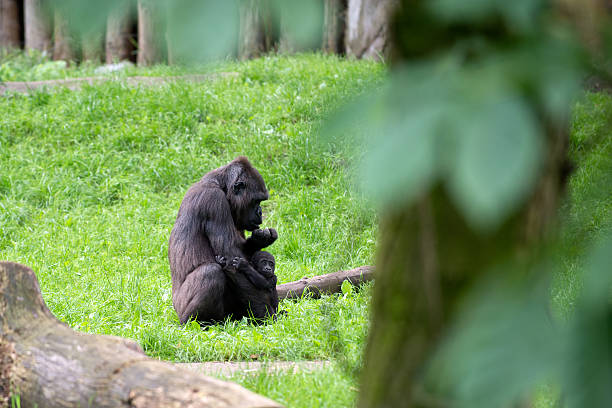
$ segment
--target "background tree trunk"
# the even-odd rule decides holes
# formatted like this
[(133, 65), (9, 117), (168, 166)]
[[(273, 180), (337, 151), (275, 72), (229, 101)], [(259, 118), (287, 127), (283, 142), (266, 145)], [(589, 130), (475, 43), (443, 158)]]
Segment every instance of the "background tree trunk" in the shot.
[(259, 57), (266, 50), (264, 21), (262, 17), (262, 1), (258, 0), (246, 0), (241, 3), (240, 10), (240, 27), (238, 55), (240, 59), (245, 60)]
[(25, 49), (36, 49), (47, 53), (51, 53), (51, 21), (48, 14), (48, 10), (44, 9), (46, 4), (44, 0), (24, 0), (24, 7)]
[(54, 14), (54, 32), (53, 55), (53, 59), (57, 60), (72, 61), (76, 60), (75, 41), (72, 34), (66, 17), (56, 10)]
[(120, 6), (112, 11), (109, 15), (107, 21), (105, 48), (106, 48), (106, 63), (109, 64), (120, 61), (131, 59), (134, 48), (131, 41), (131, 13), (129, 5)]
[(18, 0), (0, 0), (0, 48), (7, 48), (5, 49), (18, 48), (21, 46), (21, 28), (19, 8), (19, 4)]
[(160, 48), (161, 43), (159, 33), (165, 32), (160, 25), (159, 14), (155, 4), (148, 0), (138, 0), (138, 47), (137, 64), (145, 66), (154, 64), (162, 61), (162, 56)]
[(323, 39), (322, 48), (324, 52), (340, 54), (345, 51), (344, 43), (345, 20), (347, 5), (346, 0), (325, 0), (324, 5)]
[(148, 358), (136, 343), (122, 338), (77, 333), (56, 319), (46, 306), (40, 294), (40, 289), (34, 272), (25, 266), (7, 262), (0, 262), (0, 406), (9, 406), (12, 395), (19, 395), (20, 405), (24, 407), (169, 407), (281, 407), (277, 403), (253, 393), (235, 384), (203, 376), (191, 370)]
[(351, 56), (357, 58), (370, 58), (377, 59), (381, 57), (388, 57), (390, 46), (389, 23), (392, 10), (398, 5), (398, 0), (348, 0), (346, 21), (345, 44), (347, 56)]

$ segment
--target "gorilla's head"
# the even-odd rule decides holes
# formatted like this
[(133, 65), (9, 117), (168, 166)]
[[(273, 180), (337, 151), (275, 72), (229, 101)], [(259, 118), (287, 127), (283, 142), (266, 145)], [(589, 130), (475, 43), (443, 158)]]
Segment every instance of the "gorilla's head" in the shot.
[(275, 259), (273, 255), (265, 251), (257, 251), (253, 256), (251, 262), (257, 271), (263, 275), (269, 277), (274, 274), (275, 268)]
[(252, 231), (259, 228), (259, 226), (262, 222), (262, 211), (260, 203), (268, 199), (268, 192), (263, 179), (259, 173), (250, 163), (246, 157), (240, 156), (234, 160), (225, 167), (226, 183), (225, 190), (227, 199), (230, 206), (235, 225), (238, 230), (245, 230)]

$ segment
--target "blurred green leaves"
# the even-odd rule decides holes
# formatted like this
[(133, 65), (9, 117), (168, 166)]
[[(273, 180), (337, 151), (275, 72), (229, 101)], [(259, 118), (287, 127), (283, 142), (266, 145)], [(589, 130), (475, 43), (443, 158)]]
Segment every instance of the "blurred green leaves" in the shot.
[(171, 44), (170, 48), (174, 58), (180, 61), (204, 61), (222, 57), (233, 52), (236, 46), (239, 29), (239, 15), (238, 11), (239, 1), (235, 0), (216, 1), (212, 0), (183, 0), (179, 2), (168, 0), (165, 5), (168, 11), (168, 39)]
[(342, 128), (342, 122), (351, 127), (350, 120), (357, 117), (355, 130), (365, 136), (368, 153), (363, 161), (361, 177), (365, 190), (386, 206), (405, 205), (437, 181), (444, 183), (468, 221), (476, 228), (485, 229), (495, 226), (520, 203), (532, 186), (538, 169), (541, 146), (539, 123), (533, 115), (528, 101), (511, 88), (510, 79), (500, 75), (493, 64), (465, 70), (454, 58), (440, 62), (402, 68), (390, 76), (389, 85), (375, 97), (366, 97), (356, 103), (352, 115), (345, 112), (335, 117), (327, 131), (328, 135)]
[[(375, 96), (366, 96), (332, 118), (325, 132), (331, 138), (343, 133), (363, 135), (366, 152), (361, 168), (361, 179), (365, 190), (385, 208), (407, 205), (435, 184), (442, 184), (450, 194), (456, 205), (473, 228), (485, 232), (494, 229), (522, 204), (533, 188), (541, 166), (547, 130), (566, 127), (571, 104), (579, 89), (583, 63), (580, 48), (566, 28), (559, 24), (553, 25), (542, 18), (543, 2), (527, 0), (512, 2), (481, 0), (458, 2), (439, 0), (426, 6), (439, 24), (448, 24), (447, 31), (441, 26), (423, 27), (423, 30), (439, 31), (433, 40), (439, 48), (445, 41), (440, 36), (448, 36), (448, 45), (424, 58), (414, 47), (409, 51), (414, 57), (393, 68), (386, 83)], [(529, 30), (521, 29), (501, 41), (497, 35), (507, 35), (476, 26), (466, 29), (457, 29), (454, 24), (476, 22), (486, 18), (490, 21), (503, 21), (512, 26), (529, 25)], [(415, 32), (411, 36), (427, 34)]]
[[(458, 135), (455, 161), (448, 174), (449, 188), (458, 206), (469, 221), (474, 225), (481, 228), (496, 224), (507, 213), (520, 203), (533, 183), (538, 165), (539, 154), (538, 123), (520, 98), (507, 94), (487, 101), (481, 106), (466, 107), (467, 112), (457, 118), (457, 133), (466, 132)], [(478, 111), (479, 120), (468, 120), (462, 119), (472, 117)]]
[[(427, 378), (428, 386), (436, 392), (449, 397), (461, 407), (507, 407), (528, 395), (535, 385), (547, 380), (559, 369), (562, 352), (565, 348), (565, 337), (559, 336), (551, 321), (547, 308), (546, 284), (530, 282), (514, 282), (508, 279), (499, 278), (483, 284), (470, 295), (461, 310), (459, 317), (446, 342), (435, 356), (430, 367)], [(516, 266), (497, 271), (494, 276), (511, 276)], [(548, 272), (546, 265), (537, 267)]]
[(309, 48), (320, 43), (321, 33), (321, 25), (323, 17), (323, 1), (315, 0), (272, 0), (273, 12), (280, 17), (283, 31), (287, 34), (299, 49)]
[(49, 8), (51, 14), (54, 8), (67, 18), (68, 23), (73, 30), (81, 33), (85, 33), (105, 27), (108, 15), (113, 11), (119, 9), (124, 9), (126, 4), (136, 4), (136, 0), (106, 0), (102, 1), (88, 0), (51, 0), (45, 3)]
[[(59, 11), (66, 19), (75, 32), (86, 33), (103, 30), (109, 15), (115, 11), (131, 14), (135, 20), (137, 3), (147, 6), (155, 16), (156, 21), (155, 30), (160, 42), (166, 41), (173, 60), (185, 63), (209, 61), (236, 54), (240, 27), (240, 8), (247, 0), (108, 0), (104, 1), (84, 0), (50, 0), (48, 12)], [(253, 3), (273, 19), (269, 22), (275, 27), (281, 27), (281, 35), (286, 37), (296, 49), (304, 49), (320, 43), (323, 14), (323, 2), (316, 0), (263, 0)]]
[(512, 1), (502, 0), (468, 0), (464, 1), (444, 0), (433, 0), (427, 4), (430, 12), (440, 19), (449, 22), (471, 24), (491, 19), (494, 16), (505, 22), (509, 26), (519, 31), (531, 31), (537, 27), (541, 10), (545, 2), (541, 0), (516, 0)]
[[(585, 272), (584, 289), (575, 315), (568, 325), (556, 325), (550, 315), (548, 301), (548, 286), (542, 282), (524, 281), (508, 279), (516, 271), (517, 265), (493, 271), (496, 279), (480, 285), (466, 299), (459, 312), (459, 317), (442, 346), (431, 362), (426, 378), (426, 387), (433, 392), (442, 394), (455, 401), (459, 407), (486, 408), (505, 407), (528, 398), (538, 386), (550, 381), (561, 382), (567, 407), (612, 407), (612, 276), (609, 269), (612, 264), (612, 234), (608, 236), (592, 250), (590, 265)], [(552, 269), (548, 263), (534, 266), (534, 276), (549, 276)]]

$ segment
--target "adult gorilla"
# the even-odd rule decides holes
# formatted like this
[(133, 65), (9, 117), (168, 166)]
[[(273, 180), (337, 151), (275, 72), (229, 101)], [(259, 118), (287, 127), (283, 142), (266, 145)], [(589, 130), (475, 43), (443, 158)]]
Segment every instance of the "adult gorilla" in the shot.
[[(213, 323), (231, 316), (238, 319), (248, 314), (249, 296), (256, 296), (257, 290), (242, 292), (216, 261), (217, 255), (229, 260), (236, 258), (250, 259), (253, 253), (272, 244), (278, 237), (274, 229), (258, 229), (262, 221), (261, 202), (268, 199), (268, 193), (263, 179), (246, 157), (240, 156), (227, 165), (205, 174), (201, 180), (190, 187), (182, 202), (170, 236), (168, 253), (172, 278), (173, 305), (182, 324), (192, 318), (204, 323)], [(240, 269), (254, 285), (266, 285), (265, 280), (250, 264)], [(246, 240), (244, 230), (254, 231)], [(260, 319), (265, 316), (253, 316)]]

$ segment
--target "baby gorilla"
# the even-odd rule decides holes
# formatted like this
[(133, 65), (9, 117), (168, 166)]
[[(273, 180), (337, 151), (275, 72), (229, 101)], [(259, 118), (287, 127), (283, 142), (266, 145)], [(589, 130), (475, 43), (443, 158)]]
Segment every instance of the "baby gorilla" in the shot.
[(250, 310), (250, 315), (256, 322), (271, 316), (275, 318), (278, 308), (278, 295), (276, 289), (277, 277), (274, 273), (275, 269), (275, 260), (272, 254), (265, 251), (256, 251), (252, 256), (249, 262), (243, 258), (239, 257), (235, 257), (228, 263), (224, 257), (220, 256), (216, 257), (217, 262), (221, 265), (225, 273), (228, 274), (232, 282), (236, 285), (238, 290), (247, 304), (244, 305), (247, 310)]

